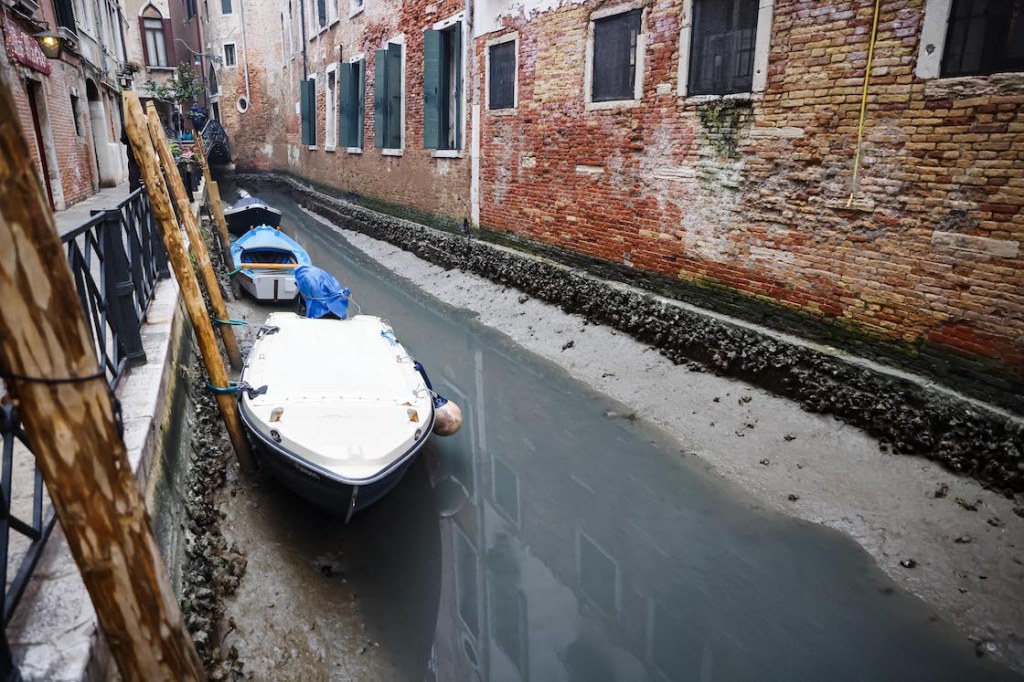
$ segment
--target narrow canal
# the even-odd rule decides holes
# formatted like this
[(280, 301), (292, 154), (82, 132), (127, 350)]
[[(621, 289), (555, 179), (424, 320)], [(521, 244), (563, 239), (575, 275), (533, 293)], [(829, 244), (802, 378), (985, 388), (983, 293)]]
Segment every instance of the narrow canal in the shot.
[[(550, 364), (409, 284), (350, 247), (341, 236), (304, 214), (288, 196), (266, 192), (260, 195), (285, 213), (283, 229), (308, 249), (314, 263), (330, 271), (351, 290), (362, 311), (389, 319), (400, 338), (428, 368), (436, 388), (463, 406), (464, 428), (452, 439), (435, 438), (396, 491), (346, 526), (266, 479), (254, 487), (237, 478), (225, 498), (225, 531), (249, 556), (249, 570), (226, 616), (231, 624), (224, 646), (236, 646), (254, 679), (553, 680), (596, 682), (607, 680), (946, 680), (1011, 679), (1010, 673), (976, 652), (966, 637), (943, 623), (923, 602), (899, 590), (854, 542), (830, 530), (760, 509), (747, 495), (709, 473), (660, 432), (619, 416), (624, 410)], [(259, 322), (268, 311), (250, 303), (243, 305), (246, 318)]]

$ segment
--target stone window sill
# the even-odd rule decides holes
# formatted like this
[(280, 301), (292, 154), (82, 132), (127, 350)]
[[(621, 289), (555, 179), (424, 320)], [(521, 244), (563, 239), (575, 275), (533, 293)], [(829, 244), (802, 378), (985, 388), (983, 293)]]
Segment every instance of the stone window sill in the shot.
[(363, 153), (363, 149), (360, 147), (346, 147), (346, 153), (356, 155), (360, 155)]
[(618, 100), (595, 102), (585, 102), (585, 111), (597, 111), (623, 109), (636, 108), (641, 104), (640, 99), (630, 99), (628, 100)]
[(432, 158), (463, 158), (463, 153), (461, 149), (456, 149), (454, 150), (432, 150)]
[(404, 156), (404, 149), (384, 148), (380, 150), (382, 155), (387, 156)]

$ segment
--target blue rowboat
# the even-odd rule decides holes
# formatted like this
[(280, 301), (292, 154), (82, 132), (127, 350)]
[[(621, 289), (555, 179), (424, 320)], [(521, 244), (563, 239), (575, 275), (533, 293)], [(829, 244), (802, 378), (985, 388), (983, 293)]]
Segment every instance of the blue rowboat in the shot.
[(267, 225), (262, 225), (247, 232), (231, 245), (236, 277), (241, 288), (257, 300), (263, 302), (293, 302), (299, 294), (293, 270), (299, 266), (312, 264), (308, 254), (302, 246), (275, 228)]

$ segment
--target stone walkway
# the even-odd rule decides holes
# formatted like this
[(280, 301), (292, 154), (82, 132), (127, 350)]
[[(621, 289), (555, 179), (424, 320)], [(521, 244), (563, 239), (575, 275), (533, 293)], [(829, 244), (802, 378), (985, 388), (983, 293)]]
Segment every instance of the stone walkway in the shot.
[(127, 198), (129, 194), (129, 186), (127, 182), (114, 187), (101, 189), (101, 191), (63, 211), (56, 212), (54, 216), (59, 234), (63, 235), (92, 217), (92, 211), (112, 208)]

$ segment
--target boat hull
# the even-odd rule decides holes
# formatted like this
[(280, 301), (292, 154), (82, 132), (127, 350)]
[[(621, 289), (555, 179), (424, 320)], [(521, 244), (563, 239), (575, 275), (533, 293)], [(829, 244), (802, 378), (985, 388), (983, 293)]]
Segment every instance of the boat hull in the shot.
[(290, 303), (295, 301), (299, 293), (294, 274), (255, 274), (249, 275), (247, 271), (241, 271), (237, 276), (240, 288), (258, 301), (268, 303)]
[(253, 440), (261, 466), (282, 484), (296, 494), (320, 508), (343, 517), (346, 523), (358, 512), (362, 511), (384, 497), (400, 482), (428, 439), (423, 438), (385, 473), (370, 482), (361, 484), (340, 479), (270, 440), (252, 424), (252, 418), (243, 407), (241, 411), (242, 421)]
[(229, 232), (236, 236), (242, 236), (252, 228), (261, 225), (268, 225), (272, 227), (279, 227), (282, 217), (281, 212), (264, 205), (256, 204), (237, 210), (230, 209), (224, 212), (225, 219)]

